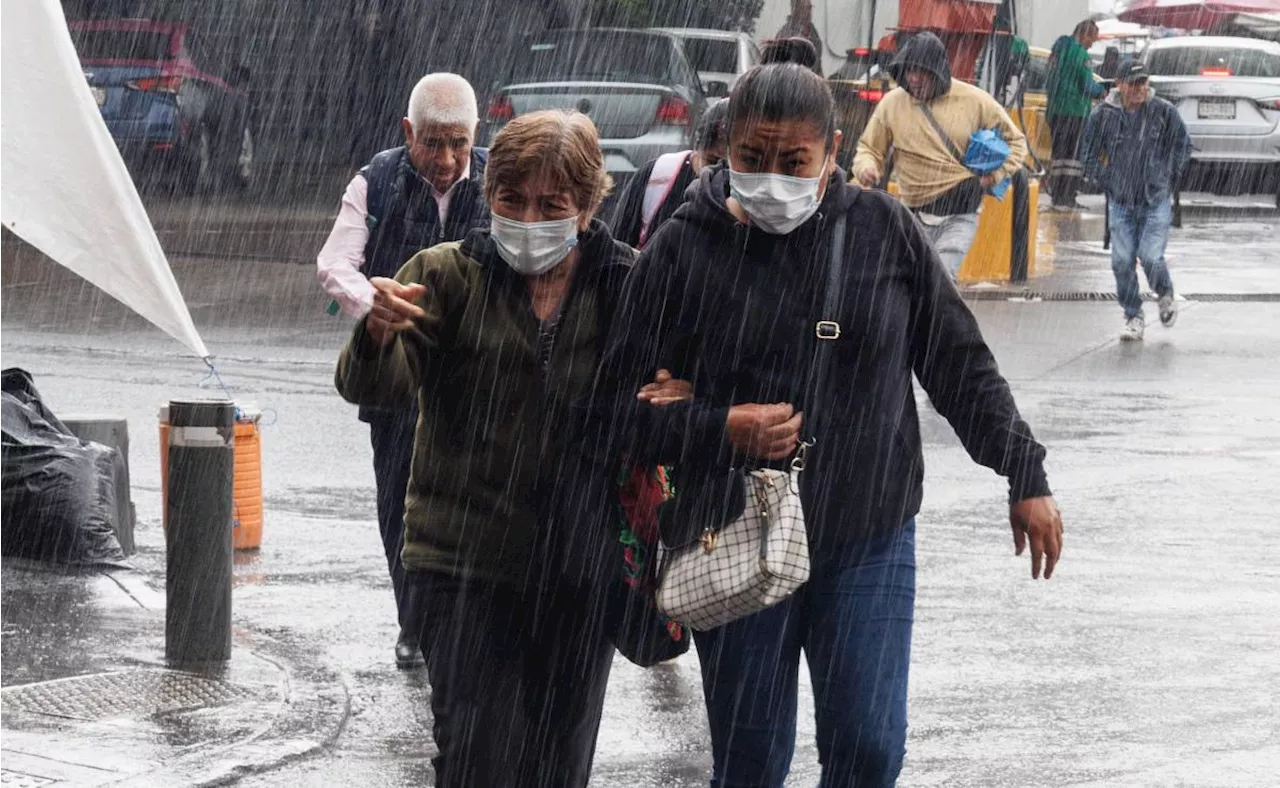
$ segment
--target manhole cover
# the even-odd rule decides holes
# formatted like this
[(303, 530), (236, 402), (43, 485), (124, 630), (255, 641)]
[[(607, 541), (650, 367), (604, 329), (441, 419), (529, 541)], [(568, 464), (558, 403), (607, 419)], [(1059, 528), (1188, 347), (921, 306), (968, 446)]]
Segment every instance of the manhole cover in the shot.
[(253, 696), (249, 690), (231, 683), (177, 671), (159, 670), (138, 670), (83, 676), (6, 688), (1, 693), (5, 713), (17, 711), (83, 720), (146, 716), (181, 710), (223, 705)]
[(58, 781), (53, 779), (29, 775), (5, 769), (0, 769), (0, 786), (4, 786), (7, 788), (37, 788), (41, 786), (51, 785)]

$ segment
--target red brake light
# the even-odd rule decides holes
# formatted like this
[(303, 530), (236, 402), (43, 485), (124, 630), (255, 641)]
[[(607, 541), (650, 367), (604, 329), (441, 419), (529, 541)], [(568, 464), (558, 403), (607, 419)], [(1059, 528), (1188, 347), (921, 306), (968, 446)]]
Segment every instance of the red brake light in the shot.
[(858, 98), (871, 103), (877, 103), (884, 97), (884, 91), (877, 89), (862, 89), (857, 92)]
[(487, 117), (489, 121), (503, 122), (508, 121), (514, 118), (515, 114), (514, 108), (510, 98), (506, 96), (499, 96), (491, 99), (488, 106), (487, 113)]
[(1268, 110), (1280, 111), (1280, 97), (1275, 97), (1273, 98), (1258, 99), (1254, 101), (1260, 108)]
[(654, 117), (657, 123), (668, 125), (690, 125), (690, 104), (680, 97), (670, 96), (661, 100)]
[(1233, 75), (1232, 70), (1228, 67), (1204, 67), (1201, 71), (1201, 76), (1224, 77), (1229, 77)]
[(184, 78), (180, 76), (160, 76), (140, 79), (127, 83), (129, 88), (145, 92), (176, 94), (180, 91)]
[(860, 57), (864, 57), (870, 54), (871, 50), (865, 47), (854, 48), (853, 53), (854, 55)]

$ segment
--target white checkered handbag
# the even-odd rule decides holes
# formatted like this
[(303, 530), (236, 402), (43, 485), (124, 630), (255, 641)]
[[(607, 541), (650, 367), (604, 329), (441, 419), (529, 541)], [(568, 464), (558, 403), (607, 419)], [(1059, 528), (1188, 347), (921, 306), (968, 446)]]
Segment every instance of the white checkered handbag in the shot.
[(706, 529), (699, 542), (666, 557), (656, 598), (657, 608), (670, 618), (697, 630), (713, 629), (781, 602), (810, 578), (810, 560), (805, 522), (798, 489), (798, 479), (791, 473), (766, 468), (745, 474), (746, 507), (742, 515), (718, 530)]
[(722, 527), (706, 527), (698, 543), (669, 550), (664, 557), (655, 598), (658, 609), (672, 619), (699, 631), (713, 629), (782, 602), (810, 578), (810, 557), (805, 519), (799, 491), (799, 477), (805, 466), (805, 452), (815, 444), (827, 381), (830, 355), (841, 333), (839, 322), (846, 220), (844, 214), (835, 219), (823, 311), (827, 318), (815, 322), (816, 345), (806, 387), (804, 429), (798, 450), (790, 465), (790, 472), (771, 469), (751, 470), (744, 475), (745, 508), (742, 514)]

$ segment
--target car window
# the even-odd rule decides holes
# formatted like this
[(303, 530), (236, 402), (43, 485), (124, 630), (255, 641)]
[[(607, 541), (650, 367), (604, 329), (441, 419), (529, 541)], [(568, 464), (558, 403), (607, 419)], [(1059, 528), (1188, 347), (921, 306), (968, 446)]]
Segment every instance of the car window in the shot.
[(682, 41), (685, 54), (693, 68), (699, 72), (738, 73), (738, 43), (734, 40), (724, 40), (684, 37)]
[(1047, 78), (1048, 60), (1045, 56), (1030, 55), (1027, 60), (1024, 73), (1025, 87), (1026, 92), (1041, 93), (1045, 91)]
[(570, 80), (667, 84), (682, 73), (675, 66), (671, 41), (663, 36), (610, 31), (582, 31), (558, 35), (553, 32), (526, 38), (521, 50), (513, 60), (511, 78), (529, 82)]
[(165, 60), (170, 58), (172, 34), (150, 30), (106, 29), (81, 29), (71, 30), (74, 44), (81, 60)]
[(1149, 53), (1148, 70), (1153, 76), (1201, 76), (1280, 77), (1280, 55), (1257, 49), (1226, 47), (1191, 46), (1153, 50)]

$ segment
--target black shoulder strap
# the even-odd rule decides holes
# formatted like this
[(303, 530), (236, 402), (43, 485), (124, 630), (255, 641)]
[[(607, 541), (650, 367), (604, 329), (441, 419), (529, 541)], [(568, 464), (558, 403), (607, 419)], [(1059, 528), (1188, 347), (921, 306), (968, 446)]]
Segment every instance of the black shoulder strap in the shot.
[(919, 105), (921, 111), (924, 115), (948, 150), (959, 164), (964, 165), (964, 155), (941, 126), (932, 112), (927, 102), (920, 102)]
[(804, 423), (801, 442), (805, 448), (813, 445), (820, 430), (820, 420), (824, 413), (826, 395), (829, 389), (829, 377), (830, 358), (834, 350), (833, 343), (841, 337), (842, 329), (838, 321), (843, 294), (846, 221), (848, 213), (841, 213), (835, 222), (832, 234), (828, 272), (821, 317), (815, 324), (814, 329), (816, 341), (804, 405)]

